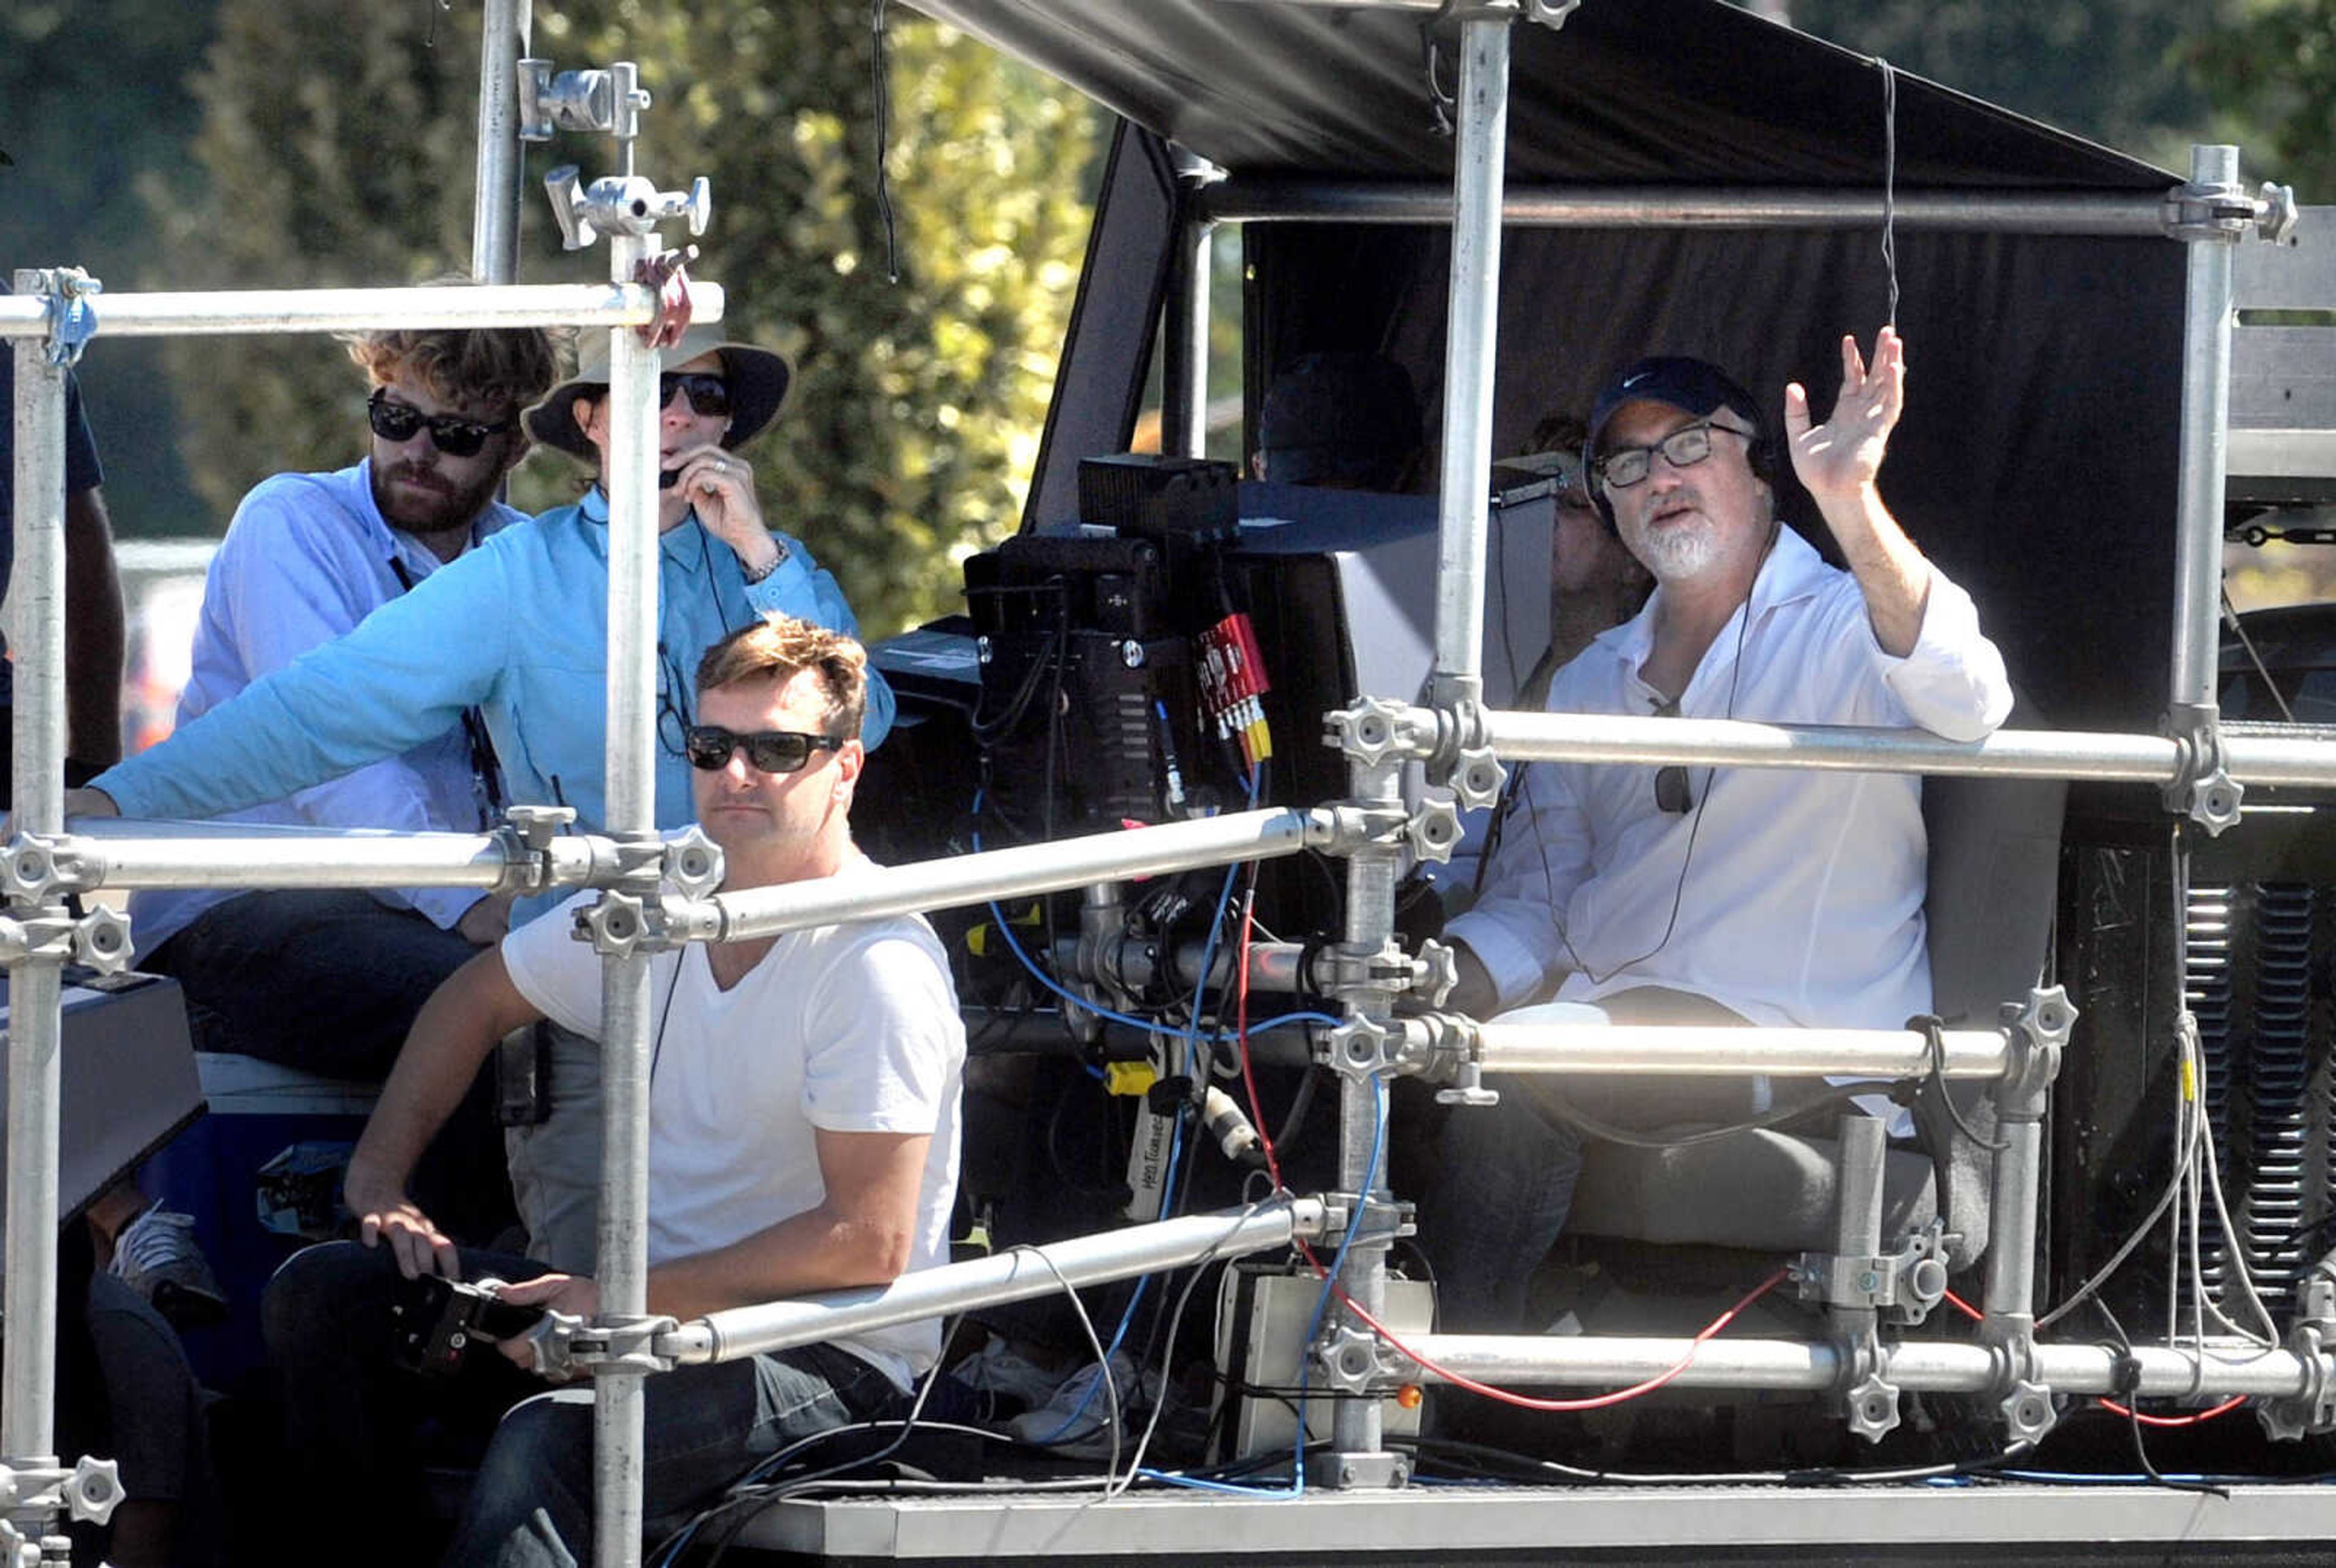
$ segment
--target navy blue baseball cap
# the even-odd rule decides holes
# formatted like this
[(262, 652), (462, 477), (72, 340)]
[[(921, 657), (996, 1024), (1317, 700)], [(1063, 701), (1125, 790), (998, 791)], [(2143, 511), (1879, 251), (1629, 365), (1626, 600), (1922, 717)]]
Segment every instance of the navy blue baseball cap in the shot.
[(1599, 453), (1603, 431), (1614, 414), (1628, 404), (1644, 401), (1667, 404), (1700, 418), (1726, 406), (1745, 419), (1757, 437), (1763, 430), (1763, 422), (1757, 404), (1741, 385), (1717, 366), (1702, 359), (1682, 356), (1650, 356), (1636, 362), (1610, 382), (1597, 395), (1591, 418), (1587, 450), (1594, 455)]

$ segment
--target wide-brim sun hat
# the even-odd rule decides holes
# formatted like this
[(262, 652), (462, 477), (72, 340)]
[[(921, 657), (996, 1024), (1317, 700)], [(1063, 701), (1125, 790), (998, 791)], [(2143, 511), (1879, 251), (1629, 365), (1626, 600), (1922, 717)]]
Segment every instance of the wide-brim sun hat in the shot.
[[(710, 352), (719, 354), (731, 391), (732, 411), (729, 426), (719, 444), (735, 450), (767, 427), (781, 411), (792, 385), (792, 367), (784, 356), (765, 347), (720, 340), (711, 326), (692, 326), (675, 346), (665, 350), (660, 362), (667, 371)], [(525, 414), (526, 427), (535, 441), (589, 461), (598, 461), (599, 453), (573, 416), (576, 399), (603, 395), (608, 384), (608, 349), (606, 331), (586, 331), (577, 375), (558, 385)]]

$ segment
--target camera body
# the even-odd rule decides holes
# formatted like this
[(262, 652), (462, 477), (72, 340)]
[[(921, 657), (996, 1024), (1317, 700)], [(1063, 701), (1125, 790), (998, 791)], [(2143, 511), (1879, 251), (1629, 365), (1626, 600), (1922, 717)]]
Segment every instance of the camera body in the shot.
[(395, 1322), (393, 1359), (396, 1365), (426, 1377), (448, 1377), (459, 1370), (465, 1354), (474, 1343), (496, 1343), (525, 1335), (545, 1317), (545, 1308), (506, 1302), (490, 1288), (500, 1281), (461, 1282), (431, 1274), (409, 1281), (392, 1309)]

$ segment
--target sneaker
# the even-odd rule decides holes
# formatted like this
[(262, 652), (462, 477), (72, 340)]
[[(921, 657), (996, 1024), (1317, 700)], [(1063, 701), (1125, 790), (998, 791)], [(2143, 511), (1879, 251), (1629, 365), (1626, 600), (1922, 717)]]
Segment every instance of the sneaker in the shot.
[(195, 1237), (192, 1215), (168, 1210), (156, 1203), (130, 1222), (114, 1238), (111, 1271), (144, 1297), (175, 1326), (181, 1329), (210, 1326), (225, 1319), (227, 1298)]
[[(1007, 1422), (1007, 1432), (1020, 1441), (1076, 1457), (1105, 1457), (1110, 1452), (1111, 1397), (1099, 1386), (1100, 1364), (1090, 1361), (1059, 1386), (1046, 1403)], [(1113, 1354), (1110, 1363), (1121, 1416), (1132, 1434), (1141, 1427), (1136, 1419), (1161, 1394), (1158, 1371), (1147, 1369), (1139, 1384), (1134, 1362), (1123, 1350)]]
[(1043, 1406), (1064, 1382), (1062, 1371), (1044, 1366), (1001, 1339), (992, 1339), (976, 1354), (962, 1360), (952, 1368), (953, 1374), (984, 1400), (993, 1412), (1001, 1405), (1023, 1412)]

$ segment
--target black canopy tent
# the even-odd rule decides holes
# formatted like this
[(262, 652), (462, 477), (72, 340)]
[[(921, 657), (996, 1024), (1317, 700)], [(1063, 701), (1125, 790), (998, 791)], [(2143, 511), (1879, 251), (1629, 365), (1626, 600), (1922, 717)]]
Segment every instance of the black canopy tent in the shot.
[[(1932, 221), (1897, 229), (1898, 322), (1910, 345), (1910, 404), (1883, 479), (1886, 494), (1920, 544), (1970, 589), (2045, 718), (2067, 727), (2150, 729), (2166, 702), (2185, 248), (2133, 223), (2118, 233), (1990, 232), (1977, 209), (1992, 198), (2039, 194), (2125, 200), (2143, 219), (2175, 176), (1915, 77), (1894, 75), (1894, 123), (1885, 123), (1885, 75), (1875, 63), (1715, 0), (1589, 0), (1559, 29), (1514, 28), (1507, 158), (1508, 187), (1638, 191), (1651, 199), (1639, 213), (1591, 227), (1508, 229), (1504, 236), (1493, 450), (1514, 452), (1543, 413), (1583, 408), (1611, 367), (1645, 352), (1695, 353), (1728, 365), (1775, 410), (1786, 380), (1805, 380), (1821, 409), (1837, 385), (1839, 336), (1871, 338), (1890, 307), (1879, 226), (1678, 227), (1660, 210), (1666, 192), (1830, 190), (1878, 198), (1893, 142), (1898, 200), (1931, 199)], [(1449, 183), (1453, 144), (1436, 129), (1424, 13), (1222, 0), (919, 0), (920, 7), (1064, 78), (1141, 128), (1115, 150), (1028, 516), (1040, 522), (1072, 515), (1076, 461), (1126, 443), (1167, 282), (1180, 194), (1163, 138), (1227, 170), (1229, 189), (1293, 190), (1307, 182)], [(1300, 352), (1350, 346), (1385, 352), (1409, 368), (1436, 422), (1443, 374), (1448, 229), (1349, 221), (1245, 225), (1251, 386)], [(1970, 228), (1936, 221), (1939, 199), (1974, 207)], [(1453, 86), (1448, 47), (1436, 80)]]

